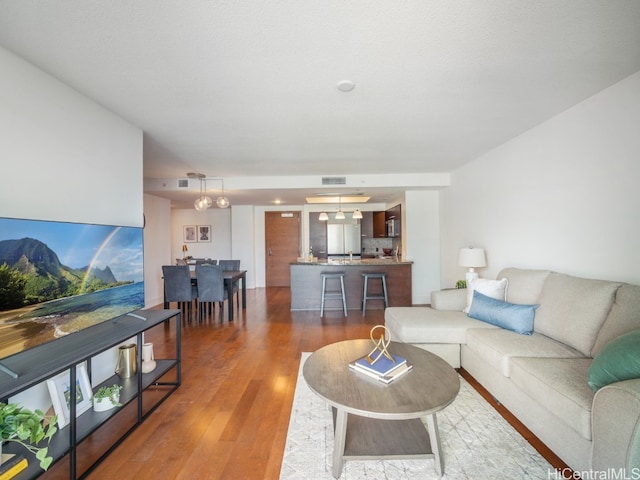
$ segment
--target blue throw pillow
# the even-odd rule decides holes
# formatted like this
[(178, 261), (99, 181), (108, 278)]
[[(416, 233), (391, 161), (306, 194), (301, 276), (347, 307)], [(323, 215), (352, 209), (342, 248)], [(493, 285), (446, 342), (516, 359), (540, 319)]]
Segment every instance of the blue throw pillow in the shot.
[(524, 305), (508, 303), (500, 300), (489, 297), (478, 292), (474, 291), (470, 310), (468, 316), (515, 332), (521, 334), (528, 335), (532, 335), (535, 313), (539, 305)]

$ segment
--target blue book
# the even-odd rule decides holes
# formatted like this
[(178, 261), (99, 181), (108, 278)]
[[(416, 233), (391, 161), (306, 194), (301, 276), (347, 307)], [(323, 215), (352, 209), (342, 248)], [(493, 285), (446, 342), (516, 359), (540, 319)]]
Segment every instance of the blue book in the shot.
[(367, 359), (367, 357), (362, 357), (354, 362), (357, 367), (377, 374), (381, 376), (386, 376), (398, 368), (406, 364), (406, 359), (400, 356), (391, 354), (394, 360), (393, 362), (382, 353), (382, 352), (378, 351), (372, 355), (371, 358), (375, 363), (370, 363)]

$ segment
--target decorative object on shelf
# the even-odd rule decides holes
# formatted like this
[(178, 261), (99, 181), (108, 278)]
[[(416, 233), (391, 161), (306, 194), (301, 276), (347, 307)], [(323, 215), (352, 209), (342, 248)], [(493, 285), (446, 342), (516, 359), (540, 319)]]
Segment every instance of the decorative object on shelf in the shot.
[(114, 383), (111, 387), (104, 386), (100, 387), (93, 396), (93, 409), (97, 412), (107, 411), (113, 408), (123, 406), (120, 402), (120, 391), (123, 387)]
[(188, 248), (186, 244), (183, 244), (182, 249), (183, 255), (183, 259), (186, 263), (187, 257)]
[[(374, 345), (373, 350), (367, 355), (349, 363), (349, 368), (358, 373), (362, 373), (383, 383), (388, 384), (409, 372), (413, 366), (408, 363), (406, 359), (400, 356), (391, 354), (388, 349), (390, 342), (390, 331), (383, 325), (375, 325), (370, 331), (370, 338)], [(376, 340), (376, 331), (381, 330), (383, 331)]]
[(465, 280), (458, 280), (455, 285), (455, 288), (458, 289), (465, 289), (467, 285)]
[(28, 467), (28, 460), (23, 454), (2, 454), (2, 445), (0, 442), (0, 480), (8, 480), (14, 478), (19, 473)]
[(120, 378), (125, 379), (134, 376), (137, 372), (137, 349), (135, 344), (128, 344), (119, 346), (117, 363), (116, 365), (115, 372)]
[(152, 371), (156, 368), (156, 363), (153, 351), (153, 343), (144, 343), (142, 346), (142, 365), (141, 367), (142, 373), (148, 373)]
[[(14, 442), (21, 445), (36, 456), (40, 466), (43, 470), (47, 470), (53, 460), (48, 454), (48, 444), (57, 430), (56, 423), (57, 417), (45, 417), (44, 413), (37, 409), (33, 411), (21, 407), (17, 404), (13, 403), (0, 403), (0, 444), (6, 442)], [(47, 446), (42, 447), (37, 445), (43, 440), (47, 440)], [(21, 462), (17, 460), (16, 465)], [(22, 459), (26, 462), (26, 458)]]
[(485, 250), (480, 248), (467, 247), (469, 248), (461, 248), (459, 252), (458, 262), (458, 266), (467, 267), (469, 268), (465, 275), (466, 284), (468, 285), (474, 280), (478, 278), (478, 273), (473, 269), (480, 267), (485, 267), (486, 263)]
[[(57, 417), (58, 427), (62, 428), (70, 422), (70, 406), (71, 392), (70, 373), (67, 371), (47, 380), (47, 384), (55, 413)], [(87, 372), (85, 363), (83, 363), (76, 366), (75, 398), (76, 404), (76, 417), (88, 410), (91, 406), (92, 391)]]

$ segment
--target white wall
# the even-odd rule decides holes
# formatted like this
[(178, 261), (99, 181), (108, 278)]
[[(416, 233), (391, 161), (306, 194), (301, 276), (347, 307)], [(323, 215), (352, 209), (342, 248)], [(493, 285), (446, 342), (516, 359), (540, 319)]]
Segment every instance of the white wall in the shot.
[(0, 48), (0, 93), (2, 100), (0, 111), (0, 130), (2, 134), (0, 149), (2, 184), (0, 191), (0, 216), (10, 217), (130, 226), (143, 226), (142, 189), (142, 131), (4, 49)]
[(144, 240), (144, 262), (145, 284), (145, 307), (149, 308), (158, 305), (163, 302), (164, 298), (163, 294), (162, 265), (168, 265), (173, 264), (171, 253), (171, 204), (170, 200), (150, 195), (144, 195), (144, 213), (145, 217)]
[(464, 275), (464, 269), (455, 265), (459, 247), (471, 245), (486, 248), (488, 267), (479, 270), (481, 276), (494, 278), (502, 267), (546, 268), (573, 275), (640, 283), (640, 255), (638, 248), (640, 233), (640, 72), (624, 80), (453, 172), (452, 185), (442, 196), (443, 286), (451, 286)]
[(438, 191), (409, 191), (404, 194), (405, 198), (402, 208), (402, 235), (405, 258), (414, 262), (412, 266), (412, 304), (430, 304), (430, 292), (440, 290), (440, 222), (439, 201), (440, 195)]
[[(131, 226), (143, 226), (142, 161), (143, 132), (56, 80), (0, 47), (0, 130), (2, 134), (0, 145), (0, 175), (3, 181), (0, 190), (0, 216), (7, 217)], [(27, 407), (47, 409), (51, 402), (44, 383), (11, 399)], [(94, 382), (113, 374), (116, 357), (114, 350), (102, 355), (93, 365)]]
[[(175, 258), (183, 258), (182, 246), (187, 244), (187, 254), (195, 258), (231, 259), (231, 209), (211, 208), (203, 212), (199, 212), (193, 209), (175, 209), (171, 211), (171, 253), (170, 264), (175, 264)], [(185, 225), (211, 225), (211, 242), (185, 243), (183, 234)]]

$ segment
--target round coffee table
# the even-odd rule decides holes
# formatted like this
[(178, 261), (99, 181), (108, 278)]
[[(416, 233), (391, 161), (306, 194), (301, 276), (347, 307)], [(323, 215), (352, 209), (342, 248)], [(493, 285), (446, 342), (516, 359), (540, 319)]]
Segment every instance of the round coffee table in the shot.
[[(457, 373), (446, 361), (431, 353), (411, 345), (393, 342), (387, 347), (391, 353), (405, 357), (413, 367), (411, 371), (387, 385), (353, 371), (348, 367), (349, 363), (369, 353), (373, 347), (371, 341), (363, 339), (339, 342), (323, 347), (312, 354), (304, 364), (303, 376), (311, 390), (329, 403), (333, 408), (335, 440), (333, 456), (332, 473), (335, 478), (340, 477), (345, 460), (389, 459), (394, 458), (433, 458), (437, 473), (442, 476), (444, 469), (435, 413), (443, 409), (453, 401), (458, 394), (460, 383)], [(421, 417), (426, 417), (427, 429), (422, 422)]]

